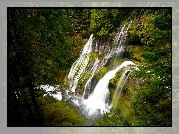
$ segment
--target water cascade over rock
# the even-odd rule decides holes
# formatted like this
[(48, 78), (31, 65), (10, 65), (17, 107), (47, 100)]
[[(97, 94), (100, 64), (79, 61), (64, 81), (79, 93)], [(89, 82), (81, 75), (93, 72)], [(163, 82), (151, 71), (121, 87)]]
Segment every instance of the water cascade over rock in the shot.
[[(87, 116), (88, 117), (95, 116), (93, 115), (97, 113), (97, 110), (100, 110), (101, 114), (108, 112), (110, 108), (106, 102), (106, 98), (109, 93), (110, 93), (108, 88), (109, 80), (113, 78), (115, 75), (117, 71), (122, 70), (120, 69), (127, 67), (126, 68), (128, 69), (125, 71), (124, 72), (121, 78), (120, 78), (118, 86), (120, 85), (122, 80), (123, 80), (125, 75), (129, 70), (128, 66), (137, 68), (136, 67), (136, 66), (133, 62), (129, 61), (124, 61), (123, 63), (114, 69), (106, 73), (104, 77), (101, 79), (100, 80), (96, 86), (93, 93), (91, 94), (87, 100), (83, 100), (83, 103), (86, 107), (85, 111)], [(118, 96), (118, 89), (116, 89), (116, 91), (115, 96)], [(116, 100), (116, 97), (114, 97), (115, 98)], [(118, 88), (120, 87), (116, 87)]]
[(93, 77), (95, 72), (96, 72), (98, 65), (99, 62), (98, 57), (97, 57), (91, 69), (91, 76), (90, 77), (86, 83), (84, 88), (83, 99), (85, 95), (87, 89), (90, 89), (91, 85), (91, 81)]
[(79, 58), (74, 62), (68, 75), (68, 77), (69, 89), (73, 92), (75, 92), (76, 87), (78, 83), (78, 81), (81, 77), (84, 72), (85, 69), (88, 63), (89, 59), (89, 55), (92, 49), (93, 35), (92, 33), (88, 41), (84, 47), (81, 53), (80, 54)]
[(136, 70), (138, 70), (138, 69), (134, 63), (130, 61), (126, 61), (121, 64), (126, 64), (124, 63), (128, 64), (124, 67), (126, 67), (125, 70), (121, 76), (118, 82), (118, 84), (113, 98), (112, 102), (109, 107), (111, 108), (112, 107), (116, 108), (114, 107), (116, 107), (116, 103), (119, 99), (120, 96), (125, 83), (132, 71), (133, 71), (132, 68)]
[[(94, 39), (93, 34), (91, 34), (90, 38), (81, 51), (77, 60), (73, 64), (68, 75), (68, 83), (69, 87), (65, 90), (67, 91), (62, 98), (70, 103), (79, 107), (79, 111), (89, 119), (94, 119), (99, 115), (103, 115), (103, 113), (109, 112), (111, 107), (114, 106), (115, 108), (115, 101), (118, 100), (123, 87), (131, 72), (132, 72), (131, 68), (137, 69), (136, 65), (130, 61), (125, 61), (111, 68), (108, 68), (108, 70), (103, 77), (98, 80), (95, 84), (92, 81), (95, 74), (96, 73), (109, 62), (113, 62), (112, 57), (118, 60), (123, 57), (123, 54), (125, 50), (124, 47), (126, 40), (128, 28), (129, 28), (132, 22), (130, 22), (127, 27), (127, 29), (125, 25), (121, 26), (114, 38), (110, 37), (110, 39), (101, 39), (103, 40)], [(109, 80), (115, 77), (115, 74), (119, 71), (123, 70), (123, 68), (125, 69), (120, 78), (112, 102), (110, 102), (107, 99), (110, 94), (108, 87), (109, 85)], [(84, 84), (84, 91), (82, 95), (77, 95), (76, 91), (79, 91), (78, 86), (79, 80), (81, 80), (86, 72), (88, 72), (89, 76)], [(92, 51), (96, 56), (96, 58), (89, 67), (90, 55)], [(72, 94), (67, 92), (72, 92)]]
[[(132, 21), (131, 21), (128, 26), (129, 27), (125, 28), (125, 25), (121, 26), (121, 27), (115, 36), (113, 40), (114, 45), (112, 46), (114, 47), (110, 48), (110, 43), (113, 43), (111, 42), (105, 42), (105, 46), (102, 45), (99, 41), (97, 42), (96, 42), (95, 46), (95, 50), (93, 51), (98, 52), (99, 56), (102, 52), (107, 52), (106, 57), (105, 55), (101, 61), (98, 60), (98, 56), (96, 59), (96, 61), (95, 61), (91, 70), (93, 70), (91, 74), (92, 74), (91, 76), (86, 83), (84, 88), (84, 92), (83, 96), (84, 98), (87, 88), (88, 90), (90, 86), (91, 88), (91, 81), (94, 75), (94, 71), (95, 72), (99, 71), (102, 67), (106, 65), (106, 64), (112, 56), (116, 56), (117, 59), (122, 58), (124, 51), (124, 46), (126, 39), (127, 35), (127, 31), (132, 23)], [(97, 46), (100, 46), (98, 51), (98, 49)], [(98, 44), (99, 42), (99, 45)]]

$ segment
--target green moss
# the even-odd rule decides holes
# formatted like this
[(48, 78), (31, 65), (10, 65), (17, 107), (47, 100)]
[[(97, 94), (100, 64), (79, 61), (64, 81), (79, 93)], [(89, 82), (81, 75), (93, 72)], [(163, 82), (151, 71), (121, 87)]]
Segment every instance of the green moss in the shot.
[(82, 95), (84, 92), (84, 88), (81, 87), (79, 90), (79, 94)]
[(104, 76), (108, 69), (108, 67), (103, 66), (99, 71), (94, 74), (94, 78), (95, 77), (98, 79), (100, 79)]
[(131, 59), (134, 60), (135, 60), (136, 64), (143, 63), (144, 61), (144, 57), (143, 59), (142, 54), (144, 54), (145, 50), (144, 52), (144, 47), (141, 47), (141, 45), (130, 45), (128, 46), (132, 53)]
[(97, 54), (92, 52), (89, 57), (89, 61), (88, 66), (91, 66), (92, 64), (95, 60), (97, 56), (95, 55)]
[(115, 75), (115, 77), (114, 77), (109, 81), (117, 87), (119, 81), (121, 76), (122, 76), (123, 73), (125, 69), (123, 67), (122, 69), (118, 71)]
[(45, 126), (82, 126), (85, 121), (85, 119), (81, 116), (76, 113), (74, 109), (70, 108), (68, 104), (66, 102), (62, 101), (59, 101), (61, 102), (47, 104), (44, 106), (43, 107)]
[(110, 101), (112, 101), (115, 93), (116, 87), (116, 85), (115, 85), (110, 82), (109, 81), (108, 89), (109, 87), (110, 95)]
[(64, 87), (68, 87), (68, 73), (66, 73), (65, 78), (64, 76), (63, 83)]
[(82, 95), (84, 91), (84, 87), (87, 81), (91, 75), (90, 72), (86, 72), (88, 73), (85, 73), (81, 79), (79, 81), (77, 89), (79, 90), (79, 94), (81, 94)]

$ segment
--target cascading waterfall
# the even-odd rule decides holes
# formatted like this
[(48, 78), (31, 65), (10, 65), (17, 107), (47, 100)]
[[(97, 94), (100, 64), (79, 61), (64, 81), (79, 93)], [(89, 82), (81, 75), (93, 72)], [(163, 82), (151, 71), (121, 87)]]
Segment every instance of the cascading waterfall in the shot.
[(82, 76), (87, 65), (89, 60), (89, 54), (90, 54), (92, 50), (93, 35), (92, 33), (88, 41), (84, 47), (79, 57), (73, 64), (69, 73), (68, 77), (69, 89), (73, 92), (75, 92), (76, 86), (77, 88), (78, 81)]
[[(116, 55), (117, 58), (122, 58), (124, 50), (124, 45), (126, 40), (127, 34), (127, 32), (129, 28), (132, 23), (132, 21), (131, 21), (128, 26), (129, 27), (125, 28), (125, 25), (121, 26), (120, 30), (119, 31), (114, 38), (114, 42), (113, 40), (115, 46), (111, 49), (107, 46), (111, 46), (109, 45), (109, 41), (108, 43), (107, 41), (108, 45), (104, 46), (103, 47), (101, 42), (99, 45), (99, 56), (103, 51), (108, 52), (106, 56), (104, 56), (104, 57), (99, 63), (98, 56), (97, 59), (98, 63), (97, 65), (95, 61), (94, 63), (93, 68), (93, 70), (90, 77), (89, 78), (85, 85), (84, 89), (83, 98), (84, 98), (87, 88), (88, 90), (91, 86), (91, 81), (94, 75), (94, 72), (96, 72), (100, 70), (105, 64), (106, 66), (107, 61), (114, 55)], [(95, 52), (98, 52), (97, 46), (98, 48), (98, 44), (96, 41)], [(95, 65), (95, 69), (94, 67)]]
[[(124, 45), (126, 40), (128, 28), (129, 28), (132, 22), (130, 22), (127, 28), (123, 25), (113, 39), (113, 42), (107, 42), (107, 40), (96, 40), (93, 46), (93, 42), (94, 38), (92, 33), (88, 41), (80, 52), (79, 57), (73, 64), (68, 75), (68, 84), (69, 86), (67, 91), (68, 91), (63, 98), (66, 101), (72, 102), (74, 105), (79, 106), (79, 110), (80, 108), (82, 112), (88, 119), (94, 118), (98, 115), (102, 115), (104, 113), (109, 112), (111, 107), (114, 106), (115, 108), (115, 100), (118, 100), (124, 84), (127, 79), (132, 71), (131, 68), (133, 68), (137, 69), (136, 65), (133, 62), (129, 61), (125, 61), (113, 69), (112, 69), (105, 74), (99, 81), (96, 85), (92, 93), (90, 94), (89, 94), (91, 90), (92, 84), (91, 80), (92, 81), (94, 74), (100, 70), (103, 66), (105, 66), (108, 61), (113, 57), (117, 59), (122, 58), (124, 50)], [(120, 78), (114, 97), (110, 105), (108, 100), (107, 102), (107, 98), (110, 94), (108, 87), (109, 83), (109, 80), (113, 78), (118, 71), (122, 70), (122, 68), (125, 68), (125, 70)], [(86, 82), (84, 88), (83, 96), (78, 96), (75, 94), (68, 94), (69, 91), (74, 92), (75, 92), (76, 88), (77, 88), (78, 82), (83, 75), (86, 71), (90, 72), (90, 76)], [(89, 60), (89, 56), (92, 51), (93, 51), (98, 55), (94, 62), (92, 63), (94, 64), (89, 67), (91, 68), (87, 67)], [(98, 57), (99, 55), (104, 57), (100, 60)], [(87, 95), (87, 99), (85, 99), (85, 95)], [(106, 52), (106, 55), (104, 55), (104, 52)], [(61, 95), (61, 93), (58, 94)]]
[[(114, 45), (110, 45), (111, 42), (107, 42), (103, 39), (104, 40), (98, 40), (95, 42), (94, 51), (99, 53), (97, 54), (100, 55), (104, 53), (104, 51), (108, 53), (100, 60), (97, 57), (90, 71), (90, 76), (87, 81), (84, 87), (84, 90), (82, 99), (81, 104), (82, 104), (84, 108), (83, 109), (86, 116), (89, 117), (94, 116), (100, 109), (100, 113), (103, 114), (103, 112), (107, 112), (113, 104), (113, 100), (110, 106), (106, 103), (106, 99), (107, 97), (110, 93), (108, 88), (109, 80), (113, 78), (118, 70), (119, 70), (124, 67), (131, 66), (135, 66), (135, 64), (134, 63), (130, 61), (126, 61), (114, 69), (110, 71), (108, 71), (102, 79), (100, 79), (91, 95), (88, 96), (88, 99), (84, 99), (85, 95), (87, 94), (86, 92), (91, 90), (91, 82), (93, 78), (95, 72), (99, 71), (103, 66), (105, 66), (111, 57), (115, 56), (117, 59), (122, 58), (124, 50), (124, 45), (126, 40), (128, 28), (129, 28), (132, 22), (131, 21), (126, 29), (125, 25), (122, 26), (116, 35), (113, 40)], [(75, 92), (76, 86), (77, 88), (78, 81), (82, 76), (85, 70), (89, 60), (89, 56), (92, 50), (93, 35), (91, 35), (88, 41), (85, 45), (79, 57), (72, 66), (68, 76), (69, 88), (72, 92)], [(120, 85), (122, 81), (126, 81), (123, 79), (127, 79), (129, 77), (124, 77), (127, 71), (125, 71), (119, 81), (119, 85)], [(72, 101), (79, 104), (79, 101), (75, 98), (76, 99)], [(118, 94), (118, 89), (116, 89), (116, 94)], [(110, 49), (109, 46), (114, 46)], [(119, 95), (114, 95), (118, 98)]]
[(125, 28), (125, 25), (121, 27), (120, 33), (119, 31), (114, 38), (114, 44), (118, 46), (115, 50), (115, 53), (117, 58), (121, 58), (123, 56), (124, 46), (126, 40), (127, 34), (127, 32), (132, 23), (132, 21), (131, 21), (128, 26), (129, 27)]
[[(101, 114), (108, 112), (110, 108), (106, 103), (105, 101), (107, 96), (108, 93), (109, 95), (108, 83), (109, 85), (109, 80), (113, 78), (115, 76), (116, 72), (123, 68), (128, 66), (135, 67), (137, 66), (132, 62), (130, 61), (124, 61), (123, 63), (116, 68), (106, 73), (104, 77), (101, 79), (100, 80), (97, 84), (95, 88), (93, 93), (91, 94), (87, 100), (83, 100), (83, 103), (86, 107), (85, 111), (85, 115), (88, 117), (95, 116), (95, 115), (97, 112), (97, 110), (100, 110)], [(123, 76), (121, 77), (125, 77), (124, 76), (127, 71), (123, 74)], [(123, 78), (121, 78), (121, 80), (119, 81), (122, 81)], [(120, 82), (118, 82), (120, 83), (122, 82)]]
[[(125, 83), (132, 71), (131, 68), (131, 66), (127, 66), (125, 69), (125, 70), (119, 80), (115, 93), (111, 104), (110, 103), (110, 107), (114, 107), (115, 108), (116, 107), (116, 103), (119, 99), (120, 96)], [(137, 70), (139, 68), (136, 67), (132, 67)]]
[(96, 70), (98, 66), (99, 61), (98, 58), (99, 57), (97, 57), (93, 65), (93, 66), (90, 71), (91, 71), (91, 75), (85, 85), (84, 89), (83, 98), (85, 97), (86, 90), (89, 89), (90, 89), (91, 85), (91, 81)]

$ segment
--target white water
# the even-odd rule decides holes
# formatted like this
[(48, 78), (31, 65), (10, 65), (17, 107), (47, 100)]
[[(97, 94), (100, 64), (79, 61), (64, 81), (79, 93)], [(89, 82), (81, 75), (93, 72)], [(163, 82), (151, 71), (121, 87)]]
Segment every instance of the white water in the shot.
[[(127, 66), (125, 69), (125, 70), (119, 80), (115, 93), (111, 104), (110, 103), (110, 107), (114, 107), (115, 109), (116, 103), (118, 101), (122, 91), (124, 85), (129, 76), (132, 71), (130, 66)], [(129, 72), (126, 77), (126, 74), (129, 70)]]
[[(90, 76), (87, 81), (84, 87), (83, 98), (81, 98), (82, 100), (82, 104), (85, 108), (86, 115), (89, 116), (93, 115), (99, 109), (101, 113), (109, 111), (110, 107), (106, 104), (106, 98), (110, 93), (108, 88), (109, 80), (113, 78), (118, 70), (119, 70), (124, 67), (131, 66), (135, 66), (135, 64), (134, 63), (130, 61), (126, 61), (114, 69), (106, 73), (104, 77), (99, 81), (94, 89), (93, 94), (89, 95), (88, 99), (84, 99), (84, 97), (87, 92), (87, 90), (90, 91), (91, 89), (91, 82), (93, 78), (95, 72), (99, 71), (103, 66), (105, 66), (109, 59), (114, 56), (117, 58), (122, 58), (124, 50), (124, 45), (126, 40), (127, 34), (127, 32), (132, 22), (131, 21), (126, 29), (125, 25), (122, 26), (116, 35), (113, 40), (114, 45), (111, 45), (112, 42), (105, 42), (105, 39), (96, 41), (93, 47), (94, 51), (94, 52), (99, 53), (96, 55), (104, 54), (102, 53), (107, 52), (107, 54), (101, 59), (103, 60), (98, 60), (98, 56), (96, 59), (91, 69), (92, 70), (87, 70), (90, 72)], [(79, 57), (73, 64), (70, 71), (68, 76), (69, 90), (73, 92), (75, 92), (79, 79), (81, 78), (84, 73), (88, 63), (90, 54), (92, 50), (93, 34), (92, 34), (81, 52)], [(128, 71), (125, 71), (120, 79), (119, 84), (119, 85), (123, 83), (121, 82), (124, 81), (129, 77), (125, 77), (125, 73)], [(76, 105), (80, 106), (80, 102), (77, 101), (77, 99), (72, 99), (72, 102)], [(116, 91), (116, 95), (118, 93), (117, 89)], [(118, 97), (120, 95), (117, 95), (117, 99)]]
[[(103, 66), (105, 66), (109, 59), (114, 55), (116, 55), (116, 57), (121, 58), (122, 58), (124, 50), (124, 46), (126, 39), (127, 35), (127, 31), (130, 26), (132, 22), (131, 21), (126, 29), (125, 26), (126, 25), (122, 26), (121, 27), (119, 31), (114, 38), (114, 41), (113, 41), (115, 45), (114, 47), (110, 48), (110, 43), (105, 41), (103, 46), (102, 41), (100, 41), (96, 42), (95, 47), (95, 52), (98, 52), (99, 51), (99, 55), (102, 53), (107, 52), (107, 55), (103, 57), (103, 58), (99, 63), (98, 57), (97, 57), (91, 70), (91, 75), (87, 81), (84, 88), (83, 99), (84, 97), (88, 88), (88, 91), (91, 87), (91, 81), (93, 77), (95, 72), (99, 71)], [(99, 50), (98, 49), (98, 42), (99, 44)]]
[(123, 68), (123, 67), (132, 66), (136, 66), (133, 62), (129, 61), (124, 61), (123, 63), (113, 70), (110, 71), (105, 74), (105, 76), (101, 79), (100, 80), (96, 86), (93, 93), (91, 94), (87, 100), (83, 100), (83, 103), (86, 107), (85, 111), (87, 116), (89, 116), (89, 117), (96, 113), (97, 110), (99, 109), (101, 112), (101, 114), (108, 112), (109, 112), (109, 110), (108, 106), (105, 101), (106, 97), (109, 92), (108, 86), (109, 82), (109, 80), (113, 78), (115, 76), (116, 72)]
[(75, 92), (75, 90), (77, 86), (78, 82), (85, 70), (89, 60), (89, 56), (92, 50), (93, 35), (92, 33), (88, 41), (85, 45), (78, 59), (74, 62), (68, 75), (68, 79), (69, 89), (70, 90), (73, 92)]
[(61, 92), (57, 92), (57, 94), (51, 94), (51, 96), (52, 96), (58, 100), (61, 101), (62, 100), (62, 96)]
[[(84, 99), (84, 95), (85, 95), (87, 90), (91, 90), (91, 82), (95, 73), (96, 72), (100, 70), (103, 66), (105, 66), (109, 59), (114, 56), (117, 58), (122, 58), (124, 50), (124, 45), (126, 40), (127, 34), (128, 29), (132, 22), (131, 21), (126, 29), (125, 25), (121, 27), (119, 31), (116, 35), (113, 40), (114, 45), (111, 45), (112, 42), (105, 42), (101, 40), (96, 42), (96, 44), (94, 44), (94, 51), (98, 55), (105, 53), (103, 52), (107, 52), (107, 54), (100, 60), (99, 61), (98, 56), (92, 66), (89, 70), (86, 69), (89, 61), (89, 57), (91, 52), (92, 52), (93, 38), (93, 34), (91, 34), (90, 38), (81, 51), (79, 55), (79, 57), (73, 64), (68, 75), (68, 81), (69, 87), (67, 91), (66, 96), (63, 97), (64, 100), (70, 100), (74, 105), (79, 106), (83, 112), (86, 116), (88, 118), (94, 117), (99, 111), (101, 115), (102, 114), (110, 111), (110, 109), (113, 105), (114, 101), (118, 99), (122, 90), (124, 84), (131, 72), (130, 68), (127, 67), (136, 67), (134, 63), (130, 61), (126, 61), (121, 64), (114, 69), (106, 73), (104, 77), (101, 79), (99, 81), (95, 87), (93, 93), (89, 95), (88, 99)], [(114, 98), (110, 106), (106, 103), (106, 98), (110, 93), (108, 88), (109, 80), (113, 78), (118, 71), (122, 69), (122, 68), (126, 68), (126, 69), (123, 73), (118, 83), (118, 84)], [(86, 71), (90, 71), (90, 76), (85, 85), (84, 90), (83, 97), (77, 97), (76, 95), (72, 95), (68, 94), (69, 91), (74, 92), (75, 92), (78, 82), (83, 75)], [(60, 91), (58, 94), (51, 94), (52, 97), (59, 99), (57, 100), (62, 100), (62, 96)], [(46, 85), (42, 85), (41, 87), (45, 89), (47, 91), (53, 91), (55, 87), (49, 86), (51, 87), (46, 87)], [(130, 71), (127, 76), (126, 75), (127, 71)]]
[[(55, 94), (51, 92), (59, 89), (59, 85), (53, 86), (51, 86), (47, 84), (48, 85), (43, 85), (39, 86), (39, 88), (45, 90), (49, 95), (54, 97), (55, 98), (60, 101), (62, 100), (62, 96), (61, 92), (57, 91)], [(42, 95), (44, 96), (48, 95), (46, 94)]]
[[(91, 118), (96, 117), (97, 114), (98, 116), (98, 109), (100, 112), (100, 114), (102, 114), (110, 111), (111, 106), (112, 108), (113, 100), (110, 106), (106, 103), (106, 98), (109, 93), (110, 93), (108, 88), (109, 80), (116, 76), (114, 75), (123, 68), (127, 68), (126, 69), (120, 79), (118, 84), (118, 88), (116, 90), (115, 96), (114, 98), (118, 97), (119, 95), (118, 91), (117, 91), (123, 80), (124, 81), (123, 84), (124, 84), (130, 73), (128, 75), (125, 79), (125, 80), (124, 79), (124, 77), (127, 72), (127, 71), (131, 71), (129, 67), (128, 69), (129, 66), (135, 68), (136, 68), (136, 66), (133, 62), (129, 61), (124, 61), (124, 62), (114, 69), (106, 73), (104, 77), (98, 82), (93, 92), (89, 97), (90, 98), (86, 99), (80, 98), (76, 96), (72, 96), (68, 95), (68, 91), (67, 93), (68, 96), (65, 98), (63, 99), (69, 99), (70, 97), (71, 102), (75, 105), (81, 107), (81, 109), (87, 118)], [(45, 85), (41, 85), (40, 88), (46, 90), (44, 91), (49, 92), (49, 95), (52, 96), (58, 100), (62, 100), (62, 96), (61, 92), (58, 92), (55, 94), (50, 93), (50, 91), (54, 91), (58, 89), (59, 87), (58, 85), (54, 86)], [(94, 65), (93, 67), (95, 67)], [(67, 91), (69, 90), (65, 90)], [(97, 64), (97, 61), (96, 62)]]
[(91, 71), (91, 75), (85, 85), (84, 90), (83, 97), (84, 99), (85, 94), (87, 89), (90, 89), (91, 85), (91, 81), (93, 77), (96, 70), (97, 70), (98, 64), (99, 62), (98, 57), (97, 57), (90, 71)]
[[(127, 35), (127, 31), (130, 26), (132, 22), (131, 21), (126, 29), (126, 27), (125, 25), (121, 26), (120, 30), (119, 31), (114, 38), (114, 42), (115, 46), (111, 49), (108, 47), (110, 46), (109, 42), (105, 42), (101, 40), (97, 42), (96, 42), (94, 51), (97, 52), (98, 50), (99, 54), (99, 55), (105, 51), (108, 51), (107, 55), (102, 59), (98, 65), (93, 68), (93, 72), (97, 71), (96, 72), (100, 70), (114, 54), (119, 58), (121, 58), (124, 50), (123, 47), (125, 43)], [(68, 75), (68, 79), (69, 89), (70, 90), (74, 93), (77, 86), (79, 80), (82, 76), (83, 75), (89, 60), (89, 57), (92, 50), (93, 36), (93, 34), (92, 33), (88, 41), (81, 52), (79, 57), (73, 64)], [(85, 86), (85, 91), (90, 84), (93, 77), (93, 74), (91, 74), (91, 76), (88, 80)], [(98, 48), (99, 45), (99, 50)], [(105, 44), (102, 44), (103, 43)], [(109, 45), (106, 45), (107, 44)]]

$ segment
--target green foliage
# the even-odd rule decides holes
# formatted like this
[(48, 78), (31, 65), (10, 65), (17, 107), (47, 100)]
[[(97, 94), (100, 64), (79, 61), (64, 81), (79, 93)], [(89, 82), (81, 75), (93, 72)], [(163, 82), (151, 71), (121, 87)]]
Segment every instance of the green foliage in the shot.
[[(12, 9), (8, 9), (8, 24), (9, 22), (8, 35), (9, 39), (8, 46), (9, 55), (8, 59), (9, 63), (9, 81), (10, 89), (11, 106), (7, 109), (10, 111), (8, 121), (10, 125), (35, 126), (43, 126), (43, 122), (41, 118), (40, 109), (40, 102), (37, 101), (38, 90), (33, 88), (42, 84), (58, 84), (63, 82), (65, 76), (69, 66), (71, 66), (73, 62), (78, 54), (73, 54), (73, 49), (71, 35), (74, 31), (74, 27), (70, 21), (70, 15), (72, 15), (72, 11), (67, 9), (19, 9), (14, 8)], [(25, 114), (19, 124), (13, 122), (18, 119), (16, 118), (21, 118), (21, 113)], [(76, 50), (76, 53), (80, 51), (81, 47)], [(23, 111), (15, 110), (11, 109), (20, 109)], [(28, 105), (27, 108), (24, 104)], [(28, 98), (27, 100), (22, 98)], [(17, 115), (17, 117), (13, 115)]]
[(44, 114), (44, 118), (45, 126), (82, 126), (82, 125), (84, 122), (85, 121), (83, 117), (79, 116), (74, 110), (75, 109), (70, 108), (67, 104), (66, 102), (61, 101), (56, 103), (51, 103), (44, 106), (43, 108)]
[(144, 47), (143, 47), (140, 45), (128, 45), (128, 46), (131, 51), (131, 57), (130, 55), (131, 59), (129, 60), (133, 59), (131, 60), (135, 60), (135, 63), (138, 64), (144, 63), (144, 57), (143, 59), (142, 54), (144, 54)]
[[(100, 126), (171, 126), (171, 88), (166, 86), (167, 76), (165, 75), (163, 76), (156, 74), (154, 69), (148, 67), (148, 66), (147, 66), (142, 65), (138, 66), (139, 70), (133, 71), (127, 81), (122, 91), (122, 93), (118, 102), (115, 109), (111, 109), (110, 113), (105, 115), (102, 119), (93, 124), (93, 125)], [(115, 81), (119, 76), (120, 78), (120, 73), (117, 73), (115, 77), (111, 82), (109, 85), (109, 87), (112, 97), (114, 96), (114, 90), (116, 86), (117, 81)], [(112, 84), (113, 83), (114, 86), (111, 86)]]
[[(170, 22), (171, 16), (171, 11), (167, 9), (162, 9), (154, 12), (150, 10), (146, 10), (141, 16), (136, 18), (133, 22), (132, 28), (128, 31), (131, 35), (131, 39), (135, 39), (137, 36), (141, 43), (143, 43), (145, 46), (146, 44), (145, 49), (146, 53), (143, 54), (143, 58), (148, 62), (160, 60), (160, 62), (162, 57), (162, 60), (169, 59), (170, 55), (171, 54), (167, 55), (165, 54), (170, 53), (171, 46), (170, 41), (171, 43), (171, 20)], [(163, 59), (165, 55), (168, 58)], [(161, 18), (162, 16), (162, 19), (158, 19)]]
[(94, 10), (96, 9), (92, 10), (91, 11), (91, 17), (90, 30), (91, 30), (99, 36), (106, 36), (106, 35), (111, 33), (115, 33), (115, 30), (118, 30), (119, 26), (124, 23), (127, 18), (130, 17), (133, 10), (134, 9), (102, 9)]
[(128, 11), (115, 9), (92, 9), (91, 12), (91, 17), (90, 30), (97, 34), (99, 36), (106, 36), (114, 30), (121, 24), (120, 22), (124, 16), (125, 15), (121, 13), (126, 13), (127, 16)]
[(68, 72), (70, 71), (68, 71), (65, 76), (63, 80), (63, 85), (64, 87), (68, 87)]
[[(130, 35), (131, 43), (129, 44), (129, 48), (132, 52), (131, 61), (140, 64), (138, 67), (140, 71), (133, 71), (131, 75), (124, 86), (121, 96), (118, 102), (117, 101), (116, 109), (112, 109), (110, 113), (105, 115), (102, 119), (93, 124), (99, 126), (171, 126), (171, 63), (171, 11), (167, 9), (152, 10), (146, 9), (134, 10), (133, 22), (132, 26), (129, 31)], [(114, 19), (109, 20), (108, 16), (111, 12), (111, 10), (91, 10), (91, 20), (90, 29), (95, 32), (100, 36), (104, 36), (108, 34), (117, 27), (113, 22), (109, 22)], [(115, 90), (116, 85), (122, 73), (117, 73), (115, 78), (110, 81), (109, 87), (111, 94), (111, 98), (113, 98)], [(107, 71), (108, 67), (103, 67), (102, 69), (95, 73), (95, 77), (98, 79), (102, 78)], [(120, 61), (115, 61), (114, 66), (118, 65)], [(119, 13), (116, 9), (116, 13), (113, 14), (117, 16)], [(134, 17), (136, 14), (136, 18)]]

